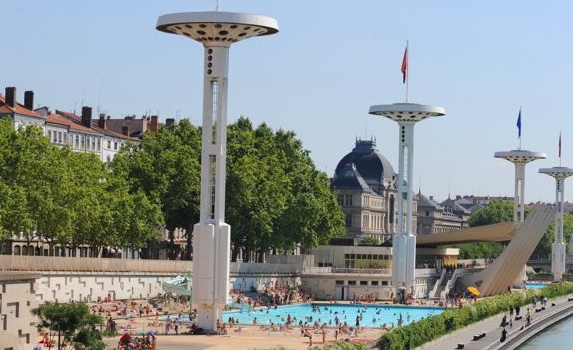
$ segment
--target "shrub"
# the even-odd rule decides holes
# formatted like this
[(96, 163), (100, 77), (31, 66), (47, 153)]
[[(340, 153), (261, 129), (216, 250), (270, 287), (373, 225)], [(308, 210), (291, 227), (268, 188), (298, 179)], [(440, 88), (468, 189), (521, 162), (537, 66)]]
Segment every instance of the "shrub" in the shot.
[(482, 299), (458, 309), (446, 309), (441, 314), (431, 316), (403, 327), (396, 328), (384, 334), (376, 343), (376, 347), (381, 350), (407, 350), (437, 339), (446, 334), (492, 316), (507, 312), (517, 306), (524, 306), (532, 303), (535, 297), (539, 302), (545, 297), (550, 299), (573, 293), (573, 282), (553, 284), (541, 289), (532, 289), (521, 292), (510, 293)]

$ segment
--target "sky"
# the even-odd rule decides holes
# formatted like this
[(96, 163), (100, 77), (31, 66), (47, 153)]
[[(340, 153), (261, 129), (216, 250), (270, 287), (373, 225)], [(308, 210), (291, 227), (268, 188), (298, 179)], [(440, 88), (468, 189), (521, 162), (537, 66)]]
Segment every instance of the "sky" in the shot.
[[(555, 202), (555, 180), (537, 170), (557, 166), (573, 166), (573, 120), (568, 106), (573, 94), (573, 1), (482, 1), (300, 0), (219, 0), (220, 11), (261, 14), (277, 19), (280, 31), (275, 35), (253, 38), (232, 45), (230, 52), (228, 103), (228, 123), (244, 115), (256, 126), (265, 123), (275, 130), (294, 130), (318, 168), (332, 177), (339, 161), (354, 148), (356, 139), (375, 139), (378, 150), (398, 169), (398, 124), (386, 118), (367, 114), (370, 106), (405, 102), (406, 90), (400, 70), (405, 47), (408, 41), (408, 102), (445, 107), (446, 116), (425, 120), (414, 127), (413, 189), (440, 201), (457, 195), (514, 196), (514, 164), (494, 157), (494, 152), (521, 149), (545, 153), (547, 158), (527, 164), (525, 179), (525, 202)], [(35, 91), (35, 105), (80, 113), (82, 105), (117, 118), (158, 114), (161, 120), (186, 118), (199, 126), (202, 112), (203, 48), (197, 41), (155, 30), (158, 16), (171, 13), (215, 10), (216, 0), (110, 0), (90, 1), (0, 0), (2, 48), (0, 91), (9, 86), (17, 87), (17, 99), (22, 103), (25, 90)], [(565, 200), (573, 202), (573, 191), (565, 184)], [(520, 107), (522, 111), (520, 140), (516, 124)], [(561, 132), (562, 158), (558, 146)]]

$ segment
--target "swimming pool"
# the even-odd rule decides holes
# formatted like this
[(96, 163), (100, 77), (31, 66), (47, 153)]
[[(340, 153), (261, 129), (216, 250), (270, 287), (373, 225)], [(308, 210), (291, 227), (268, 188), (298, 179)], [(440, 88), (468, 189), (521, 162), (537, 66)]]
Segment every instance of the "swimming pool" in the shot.
[(548, 283), (536, 282), (526, 282), (525, 285), (526, 288), (529, 289), (535, 289), (544, 288), (549, 285)]
[[(444, 309), (440, 307), (402, 306), (379, 304), (326, 304), (316, 303), (311, 305), (307, 304), (256, 308), (253, 312), (251, 309), (247, 310), (227, 311), (223, 312), (223, 322), (228, 322), (231, 317), (240, 324), (252, 325), (255, 317), (258, 325), (284, 324), (290, 314), (293, 325), (303, 324), (312, 325), (317, 322), (321, 325), (325, 323), (330, 326), (334, 326), (336, 317), (342, 325), (345, 321), (351, 327), (355, 326), (358, 317), (360, 327), (379, 327), (385, 323), (390, 327), (398, 324), (398, 319), (402, 316), (403, 324), (405, 325), (429, 316), (442, 313)], [(183, 317), (180, 321), (188, 321), (188, 317)]]

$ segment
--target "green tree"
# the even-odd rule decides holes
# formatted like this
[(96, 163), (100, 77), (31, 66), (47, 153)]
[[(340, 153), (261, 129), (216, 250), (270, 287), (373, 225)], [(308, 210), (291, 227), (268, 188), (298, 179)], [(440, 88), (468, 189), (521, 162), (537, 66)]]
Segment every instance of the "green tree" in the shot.
[(241, 248), (245, 250), (244, 261), (250, 261), (252, 252), (256, 255), (255, 259), (260, 261), (264, 253), (273, 247), (273, 230), (275, 222), (281, 214), (285, 207), (287, 193), (290, 187), (289, 180), (284, 171), (282, 165), (286, 160), (283, 155), (278, 152), (274, 140), (274, 132), (265, 124), (261, 124), (257, 129), (253, 129), (249, 120), (241, 117), (236, 124), (230, 126), (228, 134), (229, 144), (228, 150), (226, 198), (226, 219), (232, 228), (231, 232), (233, 247), (232, 261), (236, 259), (238, 253)]
[(311, 248), (319, 244), (327, 242), (330, 237), (341, 235), (344, 231), (343, 215), (326, 174), (316, 170), (307, 150), (303, 149), (301, 141), (296, 138), (294, 132), (281, 130), (274, 132), (264, 123), (254, 129), (248, 118), (241, 117), (237, 122), (229, 127), (227, 186), (227, 221), (231, 224), (233, 248), (232, 260), (235, 260), (240, 249), (244, 249), (246, 253), (243, 259), (249, 261), (253, 252), (257, 261), (261, 261), (266, 252), (282, 253), (292, 251), (299, 246)]
[[(555, 221), (553, 220), (540, 242), (532, 254), (531, 259), (542, 259), (546, 260), (551, 258), (552, 250), (552, 245), (555, 241)], [(573, 215), (570, 213), (564, 213), (563, 229), (564, 243), (567, 244), (570, 240), (573, 233)]]
[(380, 244), (380, 242), (378, 238), (374, 237), (365, 237), (360, 240), (359, 245), (372, 246), (376, 246)]
[(57, 334), (57, 349), (60, 350), (64, 348), (64, 343), (74, 342), (74, 349), (81, 350), (101, 350), (105, 349), (106, 345), (102, 340), (100, 332), (96, 330), (102, 325), (103, 319), (99, 316), (92, 314), (88, 306), (83, 303), (63, 304), (48, 302), (36, 308), (32, 309), (32, 314), (39, 318), (38, 327), (39, 332), (46, 329)]
[[(512, 221), (513, 219), (513, 210), (514, 206), (513, 202), (502, 200), (494, 200), (481, 209), (472, 214), (469, 220), (470, 227), (483, 226), (498, 223)], [(494, 258), (498, 257), (503, 250), (503, 243), (495, 242), (479, 242), (477, 243), (469, 243), (461, 244), (454, 246), (460, 249), (460, 253), (459, 257), (463, 259)]]
[(187, 120), (181, 120), (178, 124), (162, 128), (156, 133), (146, 133), (142, 143), (124, 148), (111, 164), (111, 168), (114, 173), (127, 179), (130, 187), (130, 192), (135, 193), (141, 188), (149, 200), (160, 205), (164, 222), (173, 243), (172, 231), (176, 228), (185, 228), (188, 236), (188, 249), (191, 245), (192, 225), (198, 221), (199, 211), (200, 164), (201, 137), (199, 128), (195, 127)]
[(508, 201), (504, 200), (494, 200), (487, 204), (486, 206), (474, 213), (472, 215), (469, 220), (470, 227), (482, 226), (487, 225), (504, 222), (513, 221), (513, 214), (514, 206), (513, 202)]
[[(39, 228), (42, 223), (37, 219), (46, 219), (46, 204), (51, 202), (53, 197), (54, 184), (61, 184), (54, 176), (58, 173), (58, 166), (49, 162), (55, 158), (55, 149), (43, 134), (42, 130), (33, 126), (14, 132), (10, 119), (2, 119), (0, 129), (0, 137), (4, 144), (0, 152), (0, 181), (7, 187), (2, 196), (7, 200), (2, 205), (4, 214), (2, 222), (5, 232), (21, 235), (27, 242), (29, 247), (31, 241), (43, 232)], [(59, 214), (66, 209), (59, 208), (49, 213), (50, 216)]]

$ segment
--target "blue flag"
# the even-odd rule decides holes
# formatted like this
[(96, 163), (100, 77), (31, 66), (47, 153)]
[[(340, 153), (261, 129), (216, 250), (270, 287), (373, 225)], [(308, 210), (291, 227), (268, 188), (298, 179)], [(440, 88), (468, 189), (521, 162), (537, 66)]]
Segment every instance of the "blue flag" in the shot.
[(516, 125), (518, 129), (518, 138), (521, 138), (521, 108), (520, 108), (518, 117)]

